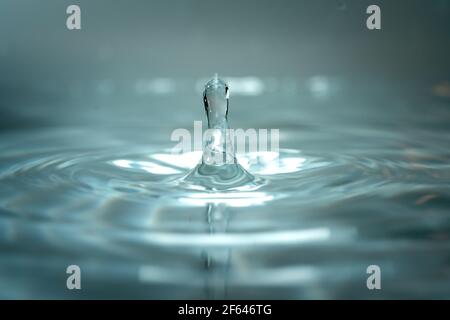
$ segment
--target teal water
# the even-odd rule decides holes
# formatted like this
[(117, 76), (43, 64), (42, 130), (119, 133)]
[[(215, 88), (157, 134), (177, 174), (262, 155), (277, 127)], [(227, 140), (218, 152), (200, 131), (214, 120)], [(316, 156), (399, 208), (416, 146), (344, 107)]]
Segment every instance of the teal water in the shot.
[[(450, 298), (450, 253), (450, 185), (448, 108), (449, 100), (424, 91), (423, 96), (413, 95), (403, 87), (365, 87), (356, 85), (323, 87), (319, 84), (289, 87), (252, 97), (235, 97), (231, 105), (230, 120), (231, 126), (280, 128), (280, 153), (238, 154), (237, 159), (244, 169), (263, 183), (237, 190), (197, 190), (180, 183), (201, 161), (201, 152), (172, 156), (167, 132), (158, 129), (159, 119), (147, 118), (148, 122), (129, 126), (102, 127), (89, 124), (31, 128), (1, 132), (0, 146), (0, 298), (273, 298), (312, 299), (345, 298)], [(66, 266), (78, 264), (82, 271), (82, 291), (66, 290)], [(366, 288), (366, 268), (373, 264), (381, 266), (383, 290), (371, 291)], [(189, 127), (198, 114), (186, 112), (181, 119), (157, 107), (163, 118)], [(151, 106), (165, 102), (154, 98)], [(181, 107), (184, 100), (174, 98)]]

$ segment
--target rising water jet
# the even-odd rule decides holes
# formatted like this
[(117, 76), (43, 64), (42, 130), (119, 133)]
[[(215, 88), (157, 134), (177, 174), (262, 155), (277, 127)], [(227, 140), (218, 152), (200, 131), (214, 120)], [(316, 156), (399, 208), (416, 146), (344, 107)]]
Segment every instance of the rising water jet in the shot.
[(227, 84), (216, 75), (205, 86), (203, 93), (203, 101), (208, 123), (208, 134), (205, 134), (203, 152), (201, 162), (182, 180), (195, 188), (209, 190), (230, 190), (248, 186), (257, 185), (260, 180), (249, 173), (239, 164), (236, 158), (232, 137), (231, 137), (227, 118), (229, 109), (229, 88)]

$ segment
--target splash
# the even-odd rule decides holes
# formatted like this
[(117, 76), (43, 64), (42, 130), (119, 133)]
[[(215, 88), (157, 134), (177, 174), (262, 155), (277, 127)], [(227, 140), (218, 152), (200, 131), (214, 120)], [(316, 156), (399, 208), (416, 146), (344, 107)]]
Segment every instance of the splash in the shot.
[(204, 146), (203, 150), (202, 161), (182, 180), (193, 188), (207, 190), (230, 190), (259, 185), (260, 180), (249, 173), (239, 164), (236, 158), (232, 137), (231, 136), (227, 117), (229, 108), (229, 88), (227, 84), (216, 75), (205, 86), (203, 94), (203, 100), (208, 122), (208, 129), (203, 142)]

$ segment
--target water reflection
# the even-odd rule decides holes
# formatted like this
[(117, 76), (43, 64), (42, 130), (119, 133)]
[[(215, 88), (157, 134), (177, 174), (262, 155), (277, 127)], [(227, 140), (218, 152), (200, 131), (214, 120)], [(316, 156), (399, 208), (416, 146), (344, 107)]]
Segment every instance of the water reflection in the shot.
[[(265, 104), (253, 103), (238, 111), (245, 121), (251, 121), (255, 109), (271, 127), (274, 121), (280, 121), (280, 152), (260, 152), (236, 155), (240, 164), (264, 182), (256, 186), (241, 186), (232, 192), (190, 189), (178, 182), (201, 161), (201, 153), (172, 154), (167, 143), (169, 135), (149, 128), (149, 120), (153, 126), (159, 119), (145, 118), (145, 127), (123, 130), (101, 130), (97, 128), (42, 128), (21, 132), (4, 132), (0, 145), (0, 281), (5, 289), (1, 292), (8, 298), (74, 298), (64, 287), (65, 267), (77, 263), (86, 277), (85, 288), (78, 298), (280, 298), (296, 299), (351, 298), (374, 298), (365, 286), (367, 265), (376, 264), (382, 268), (383, 289), (376, 297), (391, 298), (438, 298), (450, 295), (445, 276), (450, 256), (450, 229), (448, 218), (450, 172), (448, 162), (448, 129), (442, 121), (448, 113), (443, 95), (426, 104), (434, 112), (414, 113), (403, 99), (388, 112), (379, 112), (378, 104), (365, 107), (370, 101), (360, 96), (357, 108), (350, 108), (334, 90), (335, 79), (329, 78), (328, 98), (317, 102), (311, 93), (312, 104), (304, 104), (298, 93), (302, 90), (309, 92), (303, 80), (261, 79), (264, 83), (264, 93), (253, 98), (259, 102), (273, 94), (275, 98)], [(192, 91), (192, 82), (176, 82), (176, 90)], [(173, 110), (167, 108), (167, 117), (173, 120)], [(167, 94), (158, 96), (160, 102), (171, 97)], [(287, 88), (282, 97), (275, 88)], [(147, 98), (155, 93), (142, 94), (148, 109)], [(122, 90), (135, 89), (134, 83)], [(296, 119), (294, 111), (302, 112)]]

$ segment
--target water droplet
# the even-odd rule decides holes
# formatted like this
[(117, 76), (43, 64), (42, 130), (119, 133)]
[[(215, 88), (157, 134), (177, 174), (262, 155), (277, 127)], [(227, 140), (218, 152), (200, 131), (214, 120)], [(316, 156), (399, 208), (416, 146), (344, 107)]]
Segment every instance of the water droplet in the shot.
[(208, 130), (206, 131), (204, 144), (203, 159), (203, 163), (211, 165), (217, 165), (219, 166), (224, 164), (237, 163), (235, 156), (232, 140), (229, 129), (227, 117), (228, 113), (229, 97), (229, 89), (227, 84), (216, 76), (206, 84), (203, 94), (203, 100), (208, 122)]
[(227, 118), (229, 105), (229, 88), (227, 84), (216, 75), (205, 86), (203, 94), (203, 98), (204, 106), (208, 122), (208, 129), (205, 133), (204, 138), (204, 147), (201, 163), (182, 180), (192, 186), (201, 189), (217, 190), (234, 189), (251, 184), (255, 184), (258, 180), (243, 168), (237, 161), (235, 154), (232, 137), (230, 132)]

